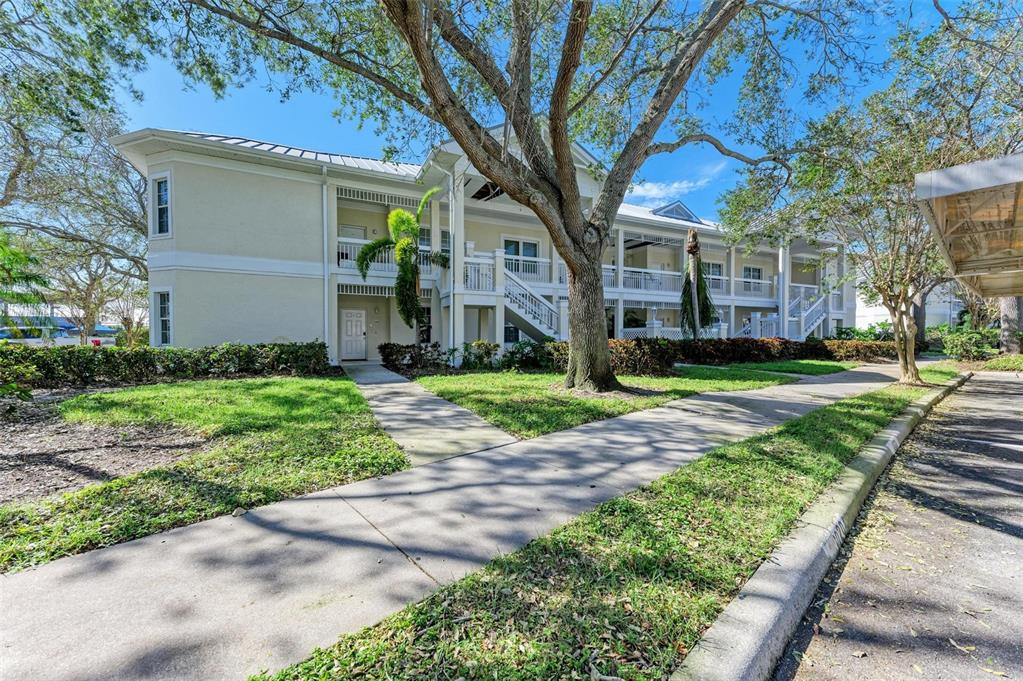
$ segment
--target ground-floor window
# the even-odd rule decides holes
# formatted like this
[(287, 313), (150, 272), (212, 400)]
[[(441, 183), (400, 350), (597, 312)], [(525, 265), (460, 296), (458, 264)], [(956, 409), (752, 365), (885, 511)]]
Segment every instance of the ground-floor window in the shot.
[(155, 293), (156, 301), (158, 328), (158, 341), (160, 345), (167, 345), (171, 344), (171, 311), (170, 294), (167, 290)]
[(507, 323), (504, 328), (504, 343), (517, 343), (519, 340), (519, 329), (513, 325)]
[(419, 343), (430, 343), (432, 335), (432, 310), (430, 306), (422, 306), (422, 321), (419, 326), (418, 331), (418, 339)]

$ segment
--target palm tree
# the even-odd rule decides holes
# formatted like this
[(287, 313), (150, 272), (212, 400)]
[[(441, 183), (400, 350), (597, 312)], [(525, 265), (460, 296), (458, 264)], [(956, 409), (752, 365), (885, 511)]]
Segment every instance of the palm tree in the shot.
[(713, 303), (705, 277), (700, 256), (700, 247), (697, 232), (691, 229), (688, 234), (686, 250), (687, 255), (685, 272), (683, 278), (681, 298), (680, 323), (683, 329), (688, 329), (694, 339), (699, 338), (699, 331), (710, 324), (715, 312)]
[(395, 293), (399, 315), (404, 323), (411, 328), (417, 328), (424, 316), (420, 304), (419, 237), (424, 210), (430, 200), (441, 188), (435, 187), (426, 192), (419, 204), (415, 215), (404, 209), (393, 209), (387, 217), (389, 235), (373, 241), (363, 246), (358, 253), (356, 260), (357, 268), (365, 281), (372, 261), (379, 255), (389, 249), (393, 249), (397, 272), (395, 283)]
[(19, 304), (36, 304), (44, 301), (39, 289), (47, 285), (47, 280), (35, 272), (39, 262), (36, 258), (11, 243), (11, 235), (6, 232), (0, 232), (0, 302)]

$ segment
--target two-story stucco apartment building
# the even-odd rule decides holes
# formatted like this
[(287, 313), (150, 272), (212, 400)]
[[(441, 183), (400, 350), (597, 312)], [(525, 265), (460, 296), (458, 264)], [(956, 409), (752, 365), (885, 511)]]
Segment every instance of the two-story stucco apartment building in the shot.
[[(394, 266), (391, 257), (380, 258), (364, 281), (355, 269), (355, 256), (364, 242), (386, 235), (386, 215), (394, 206), (414, 210), (426, 189), (436, 185), (445, 189), (431, 204), (421, 232), (422, 302), (430, 322), (420, 336), (450, 348), (478, 338), (506, 344), (522, 337), (567, 336), (567, 275), (546, 231), (532, 213), (503, 195), (471, 166), (454, 143), (439, 145), (420, 165), (387, 162), (211, 134), (145, 129), (115, 138), (114, 143), (148, 178), (150, 190), (150, 239), (151, 341), (154, 345), (197, 346), (227, 342), (326, 341), (332, 361), (375, 359), (380, 342), (412, 343), (414, 332), (400, 321), (393, 296)], [(657, 209), (622, 205), (605, 258), (604, 286), (610, 336), (677, 335), (683, 242), (689, 227), (699, 228), (718, 318), (713, 334), (801, 337), (826, 334), (836, 326), (855, 323), (855, 294), (848, 283), (823, 296), (823, 285), (845, 267), (840, 250), (820, 269), (821, 252), (804, 244), (746, 254), (743, 248), (726, 248), (719, 231), (676, 202)], [(596, 161), (580, 148), (576, 149), (581, 189), (590, 200), (600, 187), (587, 169)], [(449, 267), (430, 265), (429, 252), (448, 253)]]

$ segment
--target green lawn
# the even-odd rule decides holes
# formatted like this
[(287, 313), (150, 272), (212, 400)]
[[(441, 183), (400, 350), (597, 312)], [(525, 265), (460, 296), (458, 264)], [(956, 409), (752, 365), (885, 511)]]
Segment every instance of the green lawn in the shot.
[(0, 571), (15, 570), (232, 512), (237, 507), (250, 508), (319, 489), (404, 469), (409, 464), (401, 449), (377, 426), (366, 403), (350, 378), (279, 378), (212, 380), (152, 385), (78, 396), (59, 405), (65, 419), (113, 425), (147, 423), (176, 425), (215, 438), (208, 449), (190, 455), (168, 466), (153, 468), (51, 499), (0, 506)]
[(590, 679), (592, 670), (631, 681), (665, 679), (743, 584), (790, 529), (803, 510), (828, 486), (859, 449), (924, 390), (894, 386), (827, 406), (759, 436), (721, 448), (639, 490), (607, 502), (558, 529), (370, 627), (341, 637), (331, 648), (315, 651), (309, 659), (266, 678), (285, 681), (343, 678), (378, 679)]
[(417, 379), (424, 387), (445, 399), (471, 410), (489, 422), (505, 431), (521, 437), (533, 437), (590, 422), (657, 406), (672, 400), (704, 392), (752, 389), (789, 382), (791, 378), (768, 373), (713, 367), (687, 367), (678, 370), (677, 377), (619, 377), (627, 388), (639, 390), (636, 394), (616, 393), (610, 396), (581, 396), (560, 388), (563, 375), (547, 373), (492, 372), (426, 376)]
[(797, 360), (786, 360), (763, 362), (742, 363), (729, 365), (731, 368), (781, 372), (796, 374), (815, 375), (824, 375), (848, 370), (858, 366), (858, 362), (808, 359), (801, 359)]
[(1023, 372), (1023, 355), (1002, 355), (986, 361), (979, 367), (983, 370), (996, 371), (1008, 371)]

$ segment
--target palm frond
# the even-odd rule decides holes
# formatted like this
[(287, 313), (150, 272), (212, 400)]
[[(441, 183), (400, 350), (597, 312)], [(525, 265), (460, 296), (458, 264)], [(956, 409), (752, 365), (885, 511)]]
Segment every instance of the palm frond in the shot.
[(388, 237), (383, 237), (364, 245), (359, 251), (357, 255), (356, 262), (357, 268), (363, 279), (367, 278), (370, 266), (373, 260), (381, 253), (388, 249), (393, 247), (395, 242)]
[(442, 191), (442, 187), (436, 186), (426, 192), (420, 202), (415, 215), (416, 220), (418, 224), (421, 224), (423, 220), (423, 214), (426, 208), (433, 196)]

